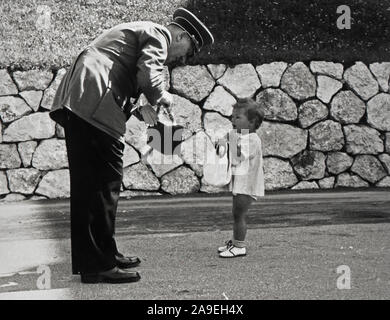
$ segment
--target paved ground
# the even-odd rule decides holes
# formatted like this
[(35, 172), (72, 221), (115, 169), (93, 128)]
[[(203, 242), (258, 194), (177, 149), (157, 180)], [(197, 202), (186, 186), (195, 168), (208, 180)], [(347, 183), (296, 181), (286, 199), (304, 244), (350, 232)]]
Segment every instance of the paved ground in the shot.
[[(252, 207), (249, 216), (248, 253), (246, 257), (226, 260), (218, 258), (215, 248), (231, 236), (231, 197), (225, 196), (166, 197), (126, 200), (120, 202), (117, 220), (117, 239), (121, 252), (138, 254), (144, 260), (138, 269), (143, 279), (139, 283), (118, 285), (84, 285), (79, 282), (79, 277), (70, 275), (69, 206), (67, 201), (39, 201), (0, 205), (0, 299), (222, 299), (390, 299), (390, 191), (383, 189), (367, 189), (360, 191), (277, 192), (271, 193)], [(37, 266), (49, 266), (51, 275), (51, 290), (37, 290), (37, 281), (41, 275), (37, 273)], [(350, 267), (350, 289), (338, 290), (337, 284), (346, 273), (337, 273), (337, 268), (343, 265)]]

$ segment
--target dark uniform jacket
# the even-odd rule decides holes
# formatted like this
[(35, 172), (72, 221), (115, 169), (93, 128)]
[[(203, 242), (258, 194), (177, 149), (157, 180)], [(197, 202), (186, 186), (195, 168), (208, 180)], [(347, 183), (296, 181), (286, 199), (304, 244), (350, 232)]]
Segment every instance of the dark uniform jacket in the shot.
[(53, 120), (62, 125), (64, 117), (64, 108), (68, 109), (97, 128), (122, 141), (126, 130), (126, 122), (128, 118), (125, 111), (131, 107), (131, 101), (139, 97), (141, 91), (151, 104), (155, 105), (162, 96), (164, 89), (164, 82), (162, 73), (164, 63), (167, 57), (168, 48), (172, 39), (168, 29), (155, 23), (143, 21), (120, 24), (106, 31), (90, 44), (76, 59), (62, 80), (56, 93), (50, 115)]

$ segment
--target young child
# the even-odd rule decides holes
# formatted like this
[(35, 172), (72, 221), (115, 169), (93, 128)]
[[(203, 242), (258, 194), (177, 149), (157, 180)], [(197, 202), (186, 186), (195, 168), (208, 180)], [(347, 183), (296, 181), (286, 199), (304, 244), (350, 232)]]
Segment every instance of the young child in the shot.
[(222, 146), (226, 148), (226, 143), (229, 143), (229, 153), (232, 166), (232, 178), (229, 189), (232, 191), (233, 199), (233, 238), (225, 242), (225, 246), (218, 248), (219, 256), (223, 258), (231, 258), (246, 255), (245, 239), (247, 230), (246, 221), (246, 215), (253, 200), (257, 200), (257, 197), (264, 196), (264, 181), (262, 151), (261, 141), (256, 131), (260, 126), (264, 118), (264, 112), (261, 106), (255, 101), (251, 99), (244, 99), (239, 101), (234, 105), (232, 117), (233, 130), (230, 131), (227, 137), (218, 141), (218, 150)]

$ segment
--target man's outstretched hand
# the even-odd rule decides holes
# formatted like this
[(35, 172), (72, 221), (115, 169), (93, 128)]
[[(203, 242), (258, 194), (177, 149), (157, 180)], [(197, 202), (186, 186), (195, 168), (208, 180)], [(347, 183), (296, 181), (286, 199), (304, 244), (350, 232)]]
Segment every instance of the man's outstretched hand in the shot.
[(160, 105), (167, 108), (170, 107), (173, 102), (173, 95), (166, 91), (164, 91), (162, 97), (157, 101), (157, 105)]
[(145, 123), (151, 126), (153, 126), (157, 124), (158, 118), (157, 113), (154, 109), (150, 104), (146, 104), (146, 105), (140, 107), (140, 113)]
[[(158, 116), (156, 110), (148, 103), (140, 107), (139, 111), (145, 123), (149, 124), (148, 125), (152, 126), (156, 125), (158, 120)], [(168, 91), (164, 91), (161, 98), (157, 101), (156, 105), (161, 106), (165, 108), (169, 108), (173, 102), (173, 96)]]

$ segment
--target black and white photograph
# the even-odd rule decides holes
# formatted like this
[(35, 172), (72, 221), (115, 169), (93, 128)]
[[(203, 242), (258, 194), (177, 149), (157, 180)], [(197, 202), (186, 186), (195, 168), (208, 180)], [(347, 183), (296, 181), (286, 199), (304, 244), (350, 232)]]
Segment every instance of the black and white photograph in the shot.
[(117, 300), (129, 302), (141, 319), (178, 318), (243, 318), (258, 308), (252, 303), (267, 300), (390, 300), (390, 0), (0, 0), (0, 300)]

